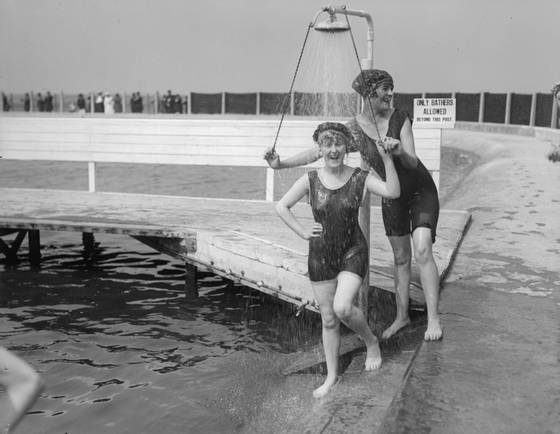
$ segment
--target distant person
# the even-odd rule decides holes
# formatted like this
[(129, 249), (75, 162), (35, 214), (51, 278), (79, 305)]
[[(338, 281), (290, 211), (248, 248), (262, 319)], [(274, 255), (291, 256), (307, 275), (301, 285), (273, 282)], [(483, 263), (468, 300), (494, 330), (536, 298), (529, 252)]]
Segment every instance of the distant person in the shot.
[[(324, 383), (312, 393), (317, 399), (327, 394), (338, 379), (338, 362), (340, 342), (340, 321), (363, 339), (367, 349), (365, 370), (378, 369), (382, 362), (378, 341), (372, 332), (362, 311), (352, 304), (369, 269), (369, 247), (360, 227), (358, 217), (359, 209), (366, 194), (372, 193), (389, 198), (398, 198), (400, 193), (399, 183), (392, 155), (383, 148), (381, 142), (377, 142), (387, 177), (385, 182), (376, 174), (350, 167), (344, 164), (347, 149), (353, 139), (346, 125), (336, 122), (326, 122), (319, 125), (313, 134), (313, 138), (324, 161), (323, 167), (309, 172), (298, 179), (276, 205), (277, 213), (287, 226), (303, 239), (309, 240), (308, 273), (315, 299), (318, 303), (322, 321), (322, 336), (327, 368), (327, 377)], [(301, 223), (291, 211), (292, 207), (307, 195), (311, 206), (314, 222), (310, 229)]]
[(104, 97), (103, 99), (104, 111), (105, 114), (114, 114), (114, 103), (113, 98), (111, 94), (107, 92)]
[(44, 111), (47, 112), (52, 112), (54, 108), (54, 103), (52, 94), (49, 92), (51, 91), (47, 91), (47, 93), (44, 99)]
[[(383, 142), (385, 147), (393, 154), (401, 188), (401, 196), (397, 199), (383, 198), (382, 203), (382, 212), (385, 231), (393, 250), (395, 287), (397, 311), (396, 319), (383, 333), (383, 338), (387, 339), (409, 324), (409, 287), (411, 276), (411, 260), (413, 251), (419, 270), (420, 278), (426, 301), (428, 325), (423, 338), (428, 341), (441, 339), (443, 335), (438, 309), (439, 299), (439, 276), (432, 249), (436, 236), (436, 231), (439, 214), (439, 200), (436, 186), (429, 172), (416, 155), (411, 122), (408, 113), (392, 107), (394, 81), (388, 72), (377, 69), (363, 70), (352, 83), (352, 88), (364, 98), (362, 113), (350, 120), (347, 125), (352, 133), (353, 139), (349, 151), (359, 151), (364, 161), (383, 178), (385, 177), (382, 155), (378, 150), (378, 142)], [(317, 150), (310, 148), (284, 161), (275, 153), (265, 152), (265, 158), (273, 169), (293, 167), (316, 161), (319, 157)]]
[(176, 113), (182, 113), (182, 99), (180, 95), (179, 94), (175, 94), (173, 98), (173, 112)]
[(43, 387), (43, 383), (39, 375), (24, 361), (6, 349), (0, 346), (0, 428), (1, 432), (11, 432), (16, 426), (38, 397)]
[(86, 112), (86, 99), (85, 99), (83, 94), (81, 93), (80, 92), (76, 101), (76, 105), (78, 113), (83, 116)]
[(133, 92), (133, 93), (130, 100), (130, 109), (132, 113), (138, 113), (142, 112), (142, 107), (141, 97), (139, 92)]
[(31, 108), (31, 99), (29, 93), (25, 93), (24, 100), (23, 99), (24, 105), (24, 110), (25, 112), (29, 112)]
[(173, 113), (173, 107), (174, 97), (171, 91), (172, 90), (168, 90), (166, 95), (163, 98), (163, 102), (164, 112), (167, 113)]
[(95, 98), (94, 103), (94, 112), (97, 113), (103, 113), (104, 111), (104, 99), (103, 94), (102, 92), (98, 92)]
[(122, 113), (123, 109), (122, 99), (119, 93), (116, 93), (114, 96), (113, 102), (114, 112), (117, 113)]
[(137, 112), (139, 113), (143, 113), (144, 108), (143, 99), (140, 92), (136, 92), (137, 98)]
[(41, 93), (39, 93), (41, 92), (37, 93), (36, 102), (37, 109), (39, 112), (43, 112), (44, 110), (44, 99)]
[(7, 95), (3, 92), (2, 93), (2, 103), (3, 111), (7, 112), (10, 111), (10, 106)]

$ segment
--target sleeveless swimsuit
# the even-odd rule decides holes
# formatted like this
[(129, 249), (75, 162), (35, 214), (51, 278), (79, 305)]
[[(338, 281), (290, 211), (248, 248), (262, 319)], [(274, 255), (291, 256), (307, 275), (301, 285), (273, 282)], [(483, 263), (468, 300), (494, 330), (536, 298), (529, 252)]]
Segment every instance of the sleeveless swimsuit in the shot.
[[(439, 202), (437, 189), (429, 172), (419, 159), (416, 167), (411, 169), (404, 166), (397, 156), (394, 161), (401, 188), (401, 196), (396, 199), (382, 199), (382, 212), (385, 229), (387, 236), (401, 236), (410, 234), (418, 227), (428, 227), (431, 231), (432, 243), (436, 238), (436, 230), (439, 213)], [(385, 180), (385, 168), (381, 157), (377, 149), (375, 141), (364, 132), (354, 117), (347, 125), (353, 135), (353, 142), (348, 148), (348, 152), (359, 151), (366, 162), (373, 169)], [(405, 121), (408, 117), (408, 113), (395, 108), (389, 120), (387, 136), (400, 140), (400, 132)]]
[(316, 170), (310, 171), (308, 175), (310, 189), (309, 198), (314, 219), (323, 225), (323, 232), (320, 237), (312, 237), (309, 241), (308, 270), (310, 280), (315, 282), (335, 279), (341, 271), (348, 271), (364, 278), (369, 265), (368, 244), (358, 224), (358, 211), (362, 201), (365, 182), (368, 172), (356, 168), (348, 181), (338, 189), (329, 189), (322, 183)]

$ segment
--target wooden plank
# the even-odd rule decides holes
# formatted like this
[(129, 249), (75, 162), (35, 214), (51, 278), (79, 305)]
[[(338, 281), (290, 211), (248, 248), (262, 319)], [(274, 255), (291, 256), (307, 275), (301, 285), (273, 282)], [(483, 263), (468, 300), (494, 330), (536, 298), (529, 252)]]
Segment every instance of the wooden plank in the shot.
[(70, 231), (100, 233), (118, 234), (140, 236), (151, 236), (167, 238), (176, 238), (184, 240), (186, 251), (196, 251), (196, 232), (183, 228), (177, 228), (153, 225), (134, 224), (119, 222), (101, 222), (73, 220), (38, 219), (28, 218), (6, 217), (0, 217), (0, 227), (15, 229), (60, 231)]
[[(260, 291), (299, 305), (309, 302), (308, 308), (313, 309), (311, 289), (306, 274), (307, 242), (298, 237), (278, 220), (272, 203), (263, 201), (197, 198), (127, 194), (0, 188), (0, 194), (3, 198), (3, 209), (0, 215), (0, 227), (18, 226), (27, 229), (47, 229), (118, 233), (120, 232), (109, 227), (121, 226), (121, 232), (137, 236), (176, 237), (164, 242), (165, 250), (161, 246), (157, 249), (189, 261), (194, 265), (205, 267), (224, 277), (241, 282)], [(372, 238), (371, 248), (370, 285), (393, 292), (393, 261), (390, 245), (384, 233), (380, 207), (371, 207), (371, 230)], [(437, 241), (434, 247), (434, 256), (440, 273), (443, 277), (451, 264), (453, 255), (467, 225), (469, 213), (441, 210)], [(411, 296), (415, 303), (423, 303), (423, 294), (420, 287), (418, 270), (413, 264)], [(297, 204), (292, 210), (304, 224), (311, 224), (312, 216), (308, 204)], [(185, 234), (194, 233), (191, 248), (181, 246)], [(124, 231), (128, 223), (130, 231)], [(104, 223), (110, 228), (102, 229)], [(130, 217), (135, 219), (136, 227)]]

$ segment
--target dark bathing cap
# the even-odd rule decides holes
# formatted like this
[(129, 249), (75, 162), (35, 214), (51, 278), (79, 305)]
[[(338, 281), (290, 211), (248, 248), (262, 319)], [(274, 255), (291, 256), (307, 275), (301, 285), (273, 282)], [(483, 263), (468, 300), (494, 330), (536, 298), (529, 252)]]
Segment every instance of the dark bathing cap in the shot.
[(361, 71), (352, 83), (352, 88), (359, 94), (364, 97), (374, 90), (378, 87), (387, 84), (393, 87), (393, 79), (390, 74), (386, 71), (378, 69), (370, 69)]
[(313, 134), (313, 140), (318, 143), (318, 138), (321, 133), (325, 131), (335, 131), (343, 134), (348, 140), (352, 140), (352, 136), (350, 132), (347, 127), (343, 124), (338, 122), (326, 122), (319, 124)]

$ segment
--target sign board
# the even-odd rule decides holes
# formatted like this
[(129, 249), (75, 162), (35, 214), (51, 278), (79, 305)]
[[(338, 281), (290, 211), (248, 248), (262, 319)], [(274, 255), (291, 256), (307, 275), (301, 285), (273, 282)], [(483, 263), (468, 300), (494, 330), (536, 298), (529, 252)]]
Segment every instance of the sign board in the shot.
[(456, 98), (415, 98), (413, 105), (414, 111), (413, 124), (415, 128), (454, 128), (456, 117)]

